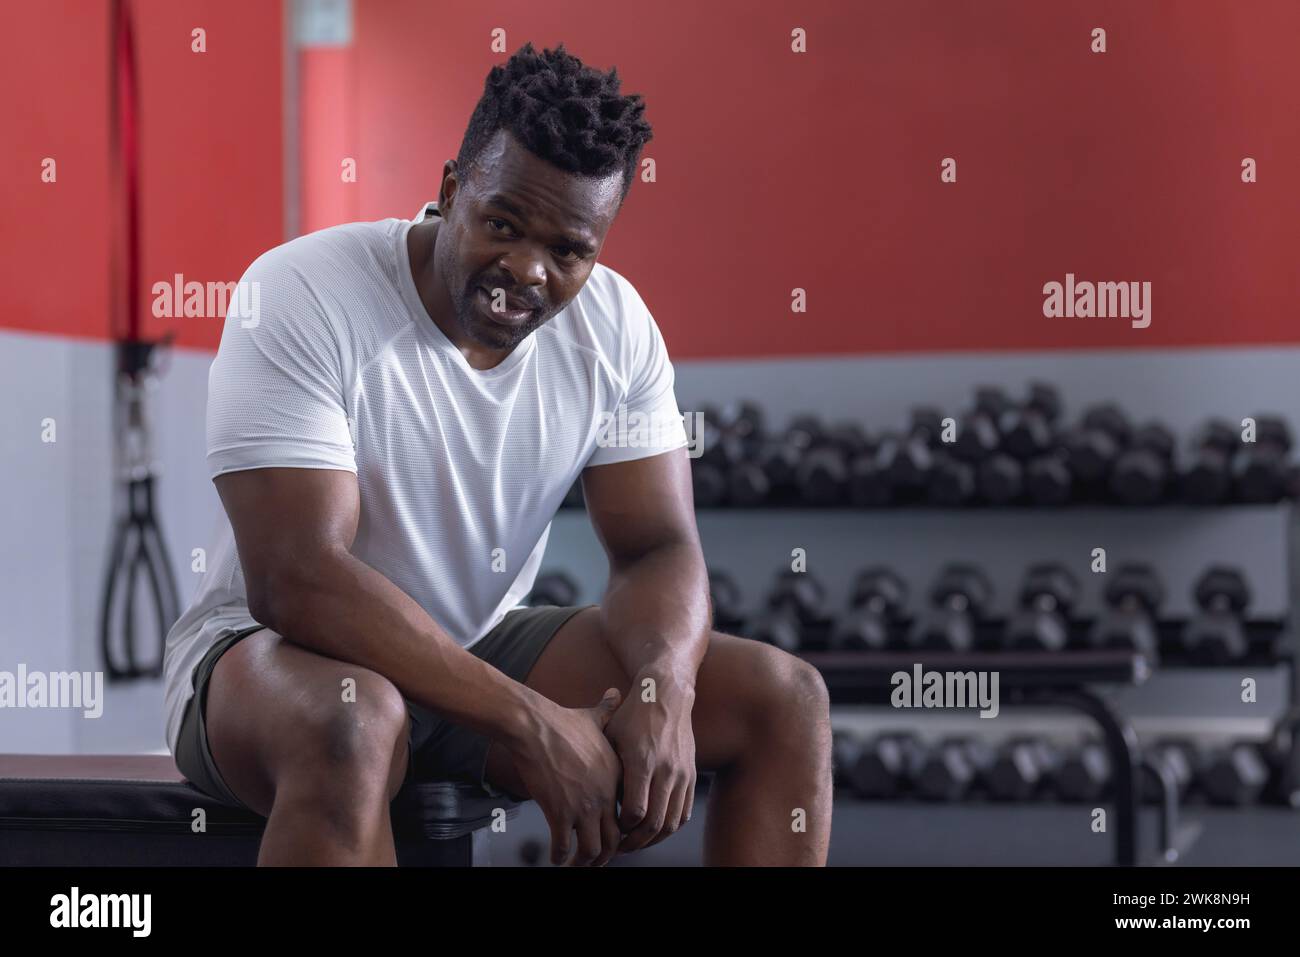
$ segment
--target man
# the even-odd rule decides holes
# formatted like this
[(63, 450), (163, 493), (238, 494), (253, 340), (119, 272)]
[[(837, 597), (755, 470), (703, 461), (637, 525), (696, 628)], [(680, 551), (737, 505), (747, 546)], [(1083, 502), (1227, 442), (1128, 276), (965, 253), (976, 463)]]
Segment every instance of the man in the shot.
[[(166, 643), (167, 737), (182, 773), (205, 791), (268, 817), (259, 864), (395, 864), (388, 803), (411, 776), (465, 781), (538, 803), (550, 825), (553, 861), (597, 865), (670, 836), (692, 816), (697, 768), (717, 772), (704, 838), (708, 864), (823, 864), (832, 810), (827, 690), (815, 670), (775, 648), (711, 631), (705, 566), (694, 521), (688, 455), (668, 357), (656, 324), (630, 282), (596, 261), (651, 133), (639, 95), (621, 96), (616, 71), (596, 72), (562, 50), (536, 52), (529, 43), (489, 75), (456, 160), (445, 165), (438, 198), (415, 219), (348, 224), (298, 238), (259, 257), (243, 278), (258, 285), (258, 316), (229, 316), (209, 380), (208, 460), (226, 515), (201, 588)], [(525, 608), (555, 510), (580, 474), (589, 513), (610, 561), (608, 587), (599, 606)], [(634, 421), (656, 426), (628, 436)]]

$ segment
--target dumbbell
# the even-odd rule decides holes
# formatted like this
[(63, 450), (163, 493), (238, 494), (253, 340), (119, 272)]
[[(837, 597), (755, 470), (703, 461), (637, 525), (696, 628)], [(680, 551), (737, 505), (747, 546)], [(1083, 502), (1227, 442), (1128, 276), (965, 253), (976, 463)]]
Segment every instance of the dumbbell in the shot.
[(713, 611), (713, 624), (719, 630), (733, 632), (741, 628), (744, 622), (743, 605), (743, 598), (738, 585), (732, 577), (725, 572), (711, 569), (708, 573), (710, 600)]
[(1245, 503), (1274, 503), (1282, 497), (1286, 489), (1288, 459), (1292, 444), (1292, 437), (1286, 421), (1276, 416), (1260, 415), (1255, 417), (1256, 427), (1254, 443), (1244, 443), (1234, 459), (1232, 471), (1236, 498)]
[(927, 495), (931, 504), (947, 507), (963, 506), (971, 502), (976, 492), (976, 477), (973, 467), (949, 451), (941, 450), (934, 453), (929, 485), (927, 489)]
[[(1168, 769), (1172, 777), (1179, 802), (1186, 797), (1195, 777), (1199, 759), (1196, 747), (1191, 742), (1178, 739), (1169, 739), (1157, 743), (1144, 752), (1145, 763), (1157, 764)], [(1163, 799), (1162, 787), (1151, 772), (1142, 774), (1141, 792), (1144, 801), (1159, 801)]]
[(692, 437), (701, 453), (691, 461), (693, 492), (696, 507), (709, 508), (721, 506), (727, 503), (729, 473), (733, 463), (744, 460), (744, 447), (742, 442), (734, 436), (728, 436), (721, 430), (712, 410), (702, 409), (698, 429)]
[(1111, 767), (1108, 753), (1102, 745), (1096, 742), (1088, 741), (1070, 750), (1060, 763), (1053, 780), (1054, 789), (1061, 800), (1069, 802), (1084, 802), (1098, 800), (1105, 794), (1110, 782)]
[(906, 585), (894, 572), (883, 568), (869, 568), (860, 573), (853, 589), (851, 600), (851, 610), (837, 621), (830, 635), (830, 647), (834, 650), (875, 651), (885, 650), (893, 645), (896, 629), (902, 618), (907, 595)]
[(862, 454), (855, 457), (850, 464), (849, 489), (849, 500), (854, 507), (863, 508), (881, 507), (893, 503), (894, 490), (887, 471), (888, 461), (887, 455), (884, 468), (879, 463), (881, 450), (890, 440), (897, 441), (897, 436), (887, 433), (881, 436), (877, 444)]
[(575, 580), (564, 572), (547, 572), (541, 574), (536, 578), (532, 589), (525, 600), (525, 604), (532, 606), (572, 606), (577, 604), (579, 587)]
[(942, 414), (933, 408), (913, 409), (911, 423), (905, 436), (889, 435), (883, 439), (877, 448), (875, 466), (890, 484), (892, 499), (915, 500), (923, 496), (929, 484), (934, 464), (935, 448), (939, 443)]
[(1226, 500), (1231, 490), (1232, 482), (1231, 464), (1233, 455), (1239, 444), (1239, 434), (1224, 420), (1210, 420), (1200, 427), (1190, 444), (1189, 462), (1180, 476), (1180, 490), (1182, 499), (1190, 504), (1203, 505), (1217, 504)]
[(920, 763), (912, 781), (915, 793), (921, 800), (957, 802), (968, 796), (985, 774), (993, 759), (992, 750), (982, 740), (950, 738), (939, 743), (928, 751)]
[(1131, 505), (1150, 505), (1164, 499), (1173, 471), (1174, 437), (1168, 429), (1157, 423), (1149, 423), (1134, 431), (1129, 447), (1117, 457), (1111, 470), (1109, 483), (1111, 491), (1121, 503)]
[(987, 577), (978, 569), (969, 565), (953, 564), (944, 568), (932, 588), (930, 595), (932, 607), (907, 634), (907, 645), (913, 649), (926, 650), (969, 651), (975, 646), (978, 619), (991, 601), (992, 587)]
[(1049, 453), (1055, 443), (1055, 424), (1060, 415), (1062, 404), (1059, 392), (1054, 386), (1040, 381), (1029, 384), (1028, 396), (1021, 405), (1012, 407), (1003, 413), (999, 421), (1003, 449), (1013, 457), (1027, 461)]
[(745, 400), (726, 403), (717, 414), (717, 425), (722, 434), (738, 443), (743, 451), (744, 457), (753, 457), (764, 440), (764, 418), (762, 410), (755, 402)]
[(806, 454), (796, 468), (795, 484), (804, 503), (811, 506), (842, 506), (849, 502), (852, 461), (868, 452), (869, 443), (859, 427), (850, 423), (844, 423), (826, 431)]
[(1189, 620), (1182, 633), (1182, 647), (1192, 660), (1200, 664), (1220, 665), (1245, 657), (1249, 647), (1243, 621), (1245, 610), (1250, 601), (1250, 592), (1240, 569), (1223, 566), (1213, 566), (1206, 570), (1194, 585), (1193, 594), (1200, 612)]
[(786, 571), (779, 574), (776, 583), (769, 594), (766, 609), (757, 616), (750, 628), (750, 637), (792, 652), (808, 646), (810, 637), (809, 632), (814, 632), (825, 626), (827, 619), (825, 608), (826, 595), (824, 586), (811, 573)]
[(1029, 502), (1039, 506), (1061, 506), (1069, 502), (1073, 495), (1074, 478), (1070, 469), (1068, 452), (1063, 448), (1058, 448), (1029, 461), (1024, 470), (1024, 489)]
[(1138, 652), (1146, 656), (1153, 663), (1158, 660), (1158, 632), (1155, 617), (1164, 599), (1164, 588), (1154, 571), (1149, 565), (1135, 563), (1122, 566), (1113, 574), (1105, 590), (1106, 607), (1095, 622), (1089, 634), (1089, 644), (1095, 648), (1112, 648)]
[(801, 416), (792, 421), (781, 435), (765, 438), (753, 454), (736, 463), (730, 473), (730, 492), (732, 502), (739, 507), (753, 507), (766, 504), (777, 505), (794, 503), (800, 494), (796, 477), (798, 469), (822, 432), (820, 424), (813, 416)]
[(1011, 740), (998, 749), (984, 776), (985, 789), (993, 800), (1023, 802), (1037, 797), (1055, 774), (1061, 762), (1061, 754), (1052, 744), (1042, 739), (1021, 737)]
[(1200, 768), (1197, 783), (1202, 793), (1214, 804), (1240, 806), (1254, 803), (1263, 791), (1269, 780), (1269, 768), (1258, 746), (1248, 742), (1239, 742), (1210, 750)]
[(980, 496), (988, 503), (995, 506), (1002, 506), (1011, 504), (1020, 498), (1024, 489), (1024, 467), (1017, 459), (1004, 452), (996, 451), (978, 463), (976, 475), (977, 488)]
[(1020, 594), (1021, 609), (1008, 623), (1004, 636), (1004, 644), (1008, 649), (1059, 652), (1065, 650), (1069, 642), (1070, 628), (1068, 617), (1078, 599), (1079, 584), (1066, 568), (1058, 563), (1040, 563), (1028, 569)]
[(1077, 426), (1067, 431), (1062, 438), (1070, 469), (1077, 481), (1087, 486), (1097, 486), (1107, 478), (1113, 464), (1129, 442), (1133, 429), (1125, 413), (1115, 403), (1102, 403), (1088, 409)]
[(843, 781), (857, 796), (868, 799), (896, 799), (908, 791), (924, 757), (924, 751), (914, 735), (903, 733), (886, 733), (875, 737), (868, 742), (843, 747), (836, 759), (844, 762), (841, 773)]

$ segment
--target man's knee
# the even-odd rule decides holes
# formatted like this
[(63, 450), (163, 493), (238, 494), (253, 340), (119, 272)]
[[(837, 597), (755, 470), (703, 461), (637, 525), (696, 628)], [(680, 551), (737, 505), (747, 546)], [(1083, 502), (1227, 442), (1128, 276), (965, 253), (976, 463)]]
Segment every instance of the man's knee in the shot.
[(379, 780), (386, 782), (394, 762), (404, 753), (409, 718), (403, 697), (391, 681), (376, 673), (361, 669), (354, 675), (342, 675), (337, 688), (321, 688), (315, 695), (304, 699), (297, 724), (288, 734), (292, 756), (287, 763), (294, 774), (316, 777), (327, 785), (355, 783), (357, 775), (380, 775)]
[(803, 660), (772, 646), (754, 642), (751, 646), (751, 711), (766, 741), (806, 741), (811, 730), (829, 725), (829, 694), (823, 677), (817, 669)]

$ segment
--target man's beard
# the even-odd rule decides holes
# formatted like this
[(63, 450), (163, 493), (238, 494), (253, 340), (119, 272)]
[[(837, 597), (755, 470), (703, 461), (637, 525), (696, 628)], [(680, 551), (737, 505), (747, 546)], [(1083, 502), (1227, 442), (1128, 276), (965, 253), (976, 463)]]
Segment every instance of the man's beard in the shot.
[(474, 299), (470, 299), (462, 309), (460, 325), (467, 335), (477, 343), (496, 350), (512, 349), (525, 339), (544, 323), (548, 317), (544, 310), (532, 315), (527, 321), (517, 326), (510, 326), (495, 323), (484, 317), (476, 305)]

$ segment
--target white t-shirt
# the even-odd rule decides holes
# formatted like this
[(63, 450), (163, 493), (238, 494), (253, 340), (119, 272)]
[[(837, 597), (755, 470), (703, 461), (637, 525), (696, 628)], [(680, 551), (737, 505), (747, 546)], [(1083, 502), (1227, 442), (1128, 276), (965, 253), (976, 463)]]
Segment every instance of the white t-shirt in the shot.
[[(251, 264), (240, 284), (246, 296), (232, 305), (209, 376), (207, 442), (210, 475), (263, 467), (340, 469), (356, 473), (360, 497), (359, 527), (351, 551), (413, 598), (456, 641), (467, 648), (486, 634), (530, 592), (543, 555), (552, 517), (584, 467), (637, 459), (683, 447), (687, 440), (673, 391), (673, 370), (657, 325), (634, 287), (618, 273), (598, 263), (575, 299), (491, 370), (476, 371), (425, 312), (412, 277), (406, 239), (411, 225), (438, 211), (431, 202), (414, 219), (345, 224), (301, 237), (266, 252)], [(193, 695), (191, 671), (223, 630), (253, 625), (231, 526), (223, 512), (196, 596), (167, 637), (164, 676), (167, 741), (174, 753), (185, 705)]]

